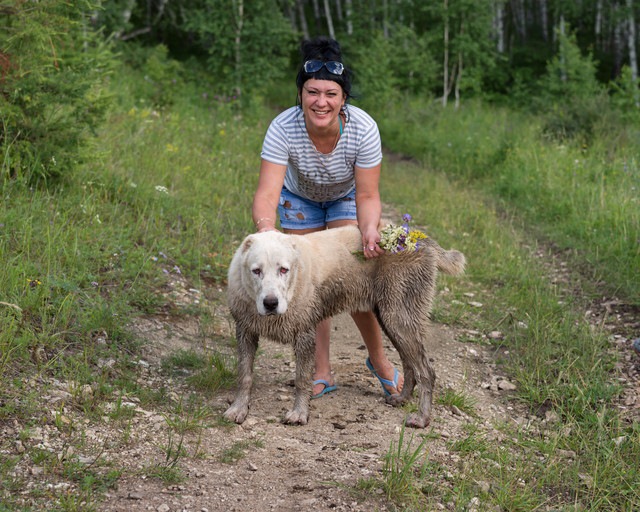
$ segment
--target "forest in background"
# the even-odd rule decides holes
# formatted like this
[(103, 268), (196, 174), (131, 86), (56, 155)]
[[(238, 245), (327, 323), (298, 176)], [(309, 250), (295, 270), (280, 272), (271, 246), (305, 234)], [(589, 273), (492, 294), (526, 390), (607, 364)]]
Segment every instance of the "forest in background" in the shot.
[(48, 178), (85, 159), (88, 145), (112, 101), (106, 87), (115, 68), (124, 65), (144, 70), (144, 82), (139, 87), (157, 108), (171, 103), (187, 83), (200, 89), (201, 93), (243, 108), (266, 100), (285, 106), (295, 100), (292, 77), (298, 64), (300, 39), (321, 34), (335, 36), (342, 44), (347, 65), (355, 70), (355, 97), (375, 116), (383, 115), (390, 103), (406, 97), (458, 107), (473, 98), (543, 115), (553, 113), (550, 125), (562, 135), (588, 131), (603, 111), (614, 110), (624, 122), (640, 120), (637, 57), (639, 0), (605, 1), (527, 0), (443, 0), (435, 3), (409, 0), (82, 0), (76, 2), (1, 0), (0, 9), (0, 108), (3, 128), (0, 142), (5, 158), (1, 172), (11, 175), (26, 173)]

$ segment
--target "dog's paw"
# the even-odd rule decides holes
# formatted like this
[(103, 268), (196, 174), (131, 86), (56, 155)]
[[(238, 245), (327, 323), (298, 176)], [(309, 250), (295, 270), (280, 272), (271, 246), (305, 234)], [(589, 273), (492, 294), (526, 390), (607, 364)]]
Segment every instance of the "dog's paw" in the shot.
[(248, 414), (249, 409), (248, 406), (241, 405), (237, 405), (234, 403), (227, 409), (223, 415), (225, 419), (234, 422), (238, 424), (242, 424), (245, 420)]
[(283, 422), (286, 424), (295, 425), (306, 425), (308, 422), (309, 415), (308, 411), (301, 411), (295, 409), (288, 411), (285, 415)]
[(404, 395), (400, 393), (398, 394), (393, 394), (386, 397), (385, 400), (387, 404), (391, 405), (396, 407), (404, 405), (408, 400), (407, 398), (403, 396)]
[(407, 418), (405, 422), (406, 426), (413, 428), (423, 428), (427, 427), (430, 423), (430, 417), (417, 414), (410, 414)]

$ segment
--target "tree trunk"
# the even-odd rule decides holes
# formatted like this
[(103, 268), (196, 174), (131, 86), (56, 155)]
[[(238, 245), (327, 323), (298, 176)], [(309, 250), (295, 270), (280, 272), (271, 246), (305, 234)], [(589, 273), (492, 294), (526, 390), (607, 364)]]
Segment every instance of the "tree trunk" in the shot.
[(389, 17), (388, 8), (388, 0), (383, 0), (383, 36), (385, 40), (389, 40), (389, 22), (388, 15)]
[(300, 21), (301, 30), (304, 38), (306, 40), (310, 39), (310, 35), (305, 15), (304, 6), (303, 0), (296, 0), (296, 4), (298, 12), (298, 16)]
[(526, 40), (526, 17), (525, 13), (524, 0), (516, 0), (512, 2), (513, 16), (513, 20), (516, 31), (518, 33), (520, 41), (524, 43)]
[(316, 34), (322, 33), (321, 32), (321, 18), (319, 5), (318, 0), (312, 0), (313, 9), (315, 22)]
[(326, 17), (329, 36), (333, 39), (335, 39), (335, 33), (329, 4), (329, 0), (324, 0), (325, 15)]
[(236, 92), (237, 96), (240, 97), (242, 92), (241, 88), (242, 78), (242, 63), (241, 54), (242, 32), (244, 21), (244, 0), (234, 0), (234, 6), (236, 9), (236, 27), (234, 43), (235, 49)]
[(449, 83), (449, 73), (448, 69), (449, 63), (449, 31), (448, 8), (448, 0), (444, 0), (444, 14), (443, 18), (444, 24), (444, 42), (443, 71), (443, 85), (442, 106), (446, 108), (448, 96), (450, 90)]
[(540, 21), (542, 29), (542, 33), (544, 41), (547, 42), (549, 39), (548, 11), (546, 0), (540, 0)]
[(623, 34), (624, 30), (623, 25), (624, 23), (618, 13), (618, 5), (614, 3), (612, 19), (616, 20), (614, 28), (614, 43), (613, 41), (614, 63), (613, 76), (618, 76), (620, 75), (624, 57), (624, 49), (625, 45), (623, 40), (624, 38)]
[(338, 22), (342, 23), (343, 19), (343, 12), (341, 2), (341, 0), (336, 0), (336, 6), (337, 18)]
[(285, 10), (290, 22), (291, 28), (294, 33), (298, 33), (299, 32), (296, 13), (295, 6), (289, 3), (287, 3), (285, 7)]
[(494, 4), (494, 9), (493, 24), (496, 40), (496, 48), (499, 54), (503, 54), (505, 50), (504, 17), (503, 0), (497, 0)]
[(463, 57), (461, 51), (458, 54), (458, 70), (455, 81), (455, 107), (454, 105), (455, 110), (458, 110), (460, 105), (460, 83), (462, 75), (463, 69)]
[[(628, 30), (628, 34), (627, 34), (629, 57), (632, 80), (636, 83), (638, 76), (638, 65), (636, 49), (636, 30), (634, 13), (633, 8), (633, 0), (626, 0), (628, 12), (627, 14)], [(638, 103), (638, 98), (636, 93), (636, 106)]]
[[(566, 62), (565, 49), (563, 43), (560, 46), (560, 57), (561, 81), (566, 82), (568, 77), (566, 71)], [(562, 13), (560, 16), (559, 29), (559, 33), (561, 36), (560, 41), (565, 41), (565, 23), (564, 16)]]
[(345, 12), (347, 28), (347, 35), (351, 36), (352, 34), (353, 36), (353, 30), (352, 13), (353, 11), (352, 0), (345, 0)]

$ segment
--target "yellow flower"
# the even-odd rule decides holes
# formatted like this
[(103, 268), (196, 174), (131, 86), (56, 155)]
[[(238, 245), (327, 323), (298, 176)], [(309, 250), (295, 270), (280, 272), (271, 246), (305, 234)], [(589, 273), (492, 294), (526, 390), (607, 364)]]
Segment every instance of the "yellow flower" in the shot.
[(419, 240), (427, 238), (427, 235), (420, 231), (416, 230), (412, 230), (409, 234), (409, 238), (411, 242), (415, 243)]

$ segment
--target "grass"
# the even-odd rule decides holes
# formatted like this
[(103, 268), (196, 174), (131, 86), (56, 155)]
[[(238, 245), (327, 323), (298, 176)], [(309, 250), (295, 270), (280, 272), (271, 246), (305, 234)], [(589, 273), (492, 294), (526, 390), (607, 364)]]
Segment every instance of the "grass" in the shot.
[[(423, 163), (385, 160), (381, 187), (384, 201), (413, 216), (415, 223), (445, 246), (464, 251), (470, 266), (462, 279), (443, 276), (439, 284), (452, 290), (435, 309), (437, 320), (483, 334), (499, 328), (505, 337), (491, 341), (502, 368), (518, 386), (517, 403), (533, 414), (543, 407), (558, 417), (535, 430), (501, 424), (499, 440), (485, 435), (475, 416), (475, 404), (467, 395), (451, 389), (435, 396), (440, 405), (455, 406), (469, 416), (465, 437), (448, 446), (464, 462), (455, 473), (425, 456), (428, 436), (417, 443), (403, 432), (388, 452), (382, 481), (360, 483), (380, 487), (389, 500), (411, 511), (425, 503), (452, 502), (461, 510), (477, 497), (483, 507), (527, 511), (540, 509), (626, 511), (639, 509), (640, 426), (627, 420), (615, 406), (621, 390), (615, 379), (616, 354), (611, 351), (606, 334), (587, 325), (581, 308), (596, 292), (590, 281), (632, 304), (638, 304), (638, 140), (633, 129), (602, 132), (588, 143), (543, 139), (535, 120), (473, 104), (456, 113), (412, 103), (377, 117), (386, 143)], [(103, 154), (95, 164), (45, 189), (6, 179), (0, 185), (0, 257), (4, 263), (0, 274), (0, 422), (19, 424), (27, 451), (0, 460), (0, 509), (25, 509), (14, 493), (23, 483), (16, 470), (22, 457), (31, 457), (73, 491), (52, 493), (36, 486), (29, 497), (29, 506), (49, 505), (61, 510), (90, 509), (107, 489), (116, 486), (121, 473), (98, 461), (82, 473), (75, 459), (63, 462), (27, 442), (42, 425), (54, 428), (65, 444), (80, 453), (93, 450), (82, 435), (86, 422), (105, 421), (121, 430), (116, 445), (133, 443), (135, 410), (127, 402), (154, 405), (166, 418), (157, 448), (161, 463), (143, 468), (142, 473), (170, 484), (185, 478), (179, 465), (184, 458), (201, 456), (199, 438), (217, 421), (197, 397), (231, 385), (236, 365), (220, 338), (213, 349), (176, 352), (164, 361), (163, 369), (185, 385), (185, 397), (176, 403), (165, 388), (150, 389), (139, 384), (141, 343), (129, 326), (137, 316), (159, 314), (176, 319), (192, 317), (208, 323), (205, 301), (216, 300), (211, 288), (224, 286), (226, 267), (236, 243), (251, 228), (250, 201), (257, 179), (260, 141), (273, 114), (260, 107), (242, 113), (229, 103), (217, 103), (188, 88), (172, 107), (158, 111), (129, 87), (136, 77), (126, 76), (121, 83), (121, 107), (113, 112), (100, 136)], [(548, 279), (543, 260), (534, 255), (545, 248), (542, 242), (568, 248), (572, 266), (581, 271), (586, 297), (572, 297)], [(181, 303), (170, 294), (178, 282), (198, 289), (202, 302)], [(225, 462), (234, 463), (255, 445), (238, 444), (221, 455)], [(56, 392), (65, 399), (43, 409), (41, 398)], [(464, 293), (471, 293), (482, 308), (469, 308)]]

